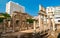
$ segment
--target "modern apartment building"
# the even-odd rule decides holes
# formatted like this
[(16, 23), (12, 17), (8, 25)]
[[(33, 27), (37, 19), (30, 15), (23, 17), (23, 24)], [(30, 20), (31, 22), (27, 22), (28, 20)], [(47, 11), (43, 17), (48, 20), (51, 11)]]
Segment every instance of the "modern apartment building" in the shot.
[(51, 18), (52, 13), (54, 15), (54, 19), (55, 23), (60, 23), (60, 6), (54, 6), (56, 7), (51, 6), (53, 7), (47, 7), (46, 10), (48, 16), (49, 14)]
[(58, 6), (54, 8), (55, 11), (54, 12), (55, 22), (58, 23), (59, 22), (60, 24), (60, 6)]
[(14, 11), (25, 13), (25, 7), (21, 5), (20, 5), (17, 3), (10, 1), (7, 3), (6, 4), (6, 12), (11, 15)]

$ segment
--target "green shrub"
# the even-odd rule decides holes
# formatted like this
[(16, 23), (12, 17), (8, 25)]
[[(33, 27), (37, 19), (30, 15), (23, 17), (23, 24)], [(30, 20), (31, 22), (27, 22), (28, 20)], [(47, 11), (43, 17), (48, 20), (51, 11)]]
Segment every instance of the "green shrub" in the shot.
[(4, 21), (2, 20), (9, 18), (10, 19), (11, 18), (9, 14), (5, 13), (0, 13), (3, 17), (4, 16), (4, 18), (2, 17), (0, 17), (0, 23)]
[(30, 23), (34, 23), (32, 22), (36, 19), (27, 19), (26, 21)]

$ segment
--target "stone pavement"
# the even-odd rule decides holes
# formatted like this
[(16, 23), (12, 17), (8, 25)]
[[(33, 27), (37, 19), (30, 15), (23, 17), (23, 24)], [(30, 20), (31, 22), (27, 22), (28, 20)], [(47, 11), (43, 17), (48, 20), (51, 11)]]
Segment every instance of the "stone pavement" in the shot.
[[(5, 35), (5, 36), (21, 36), (21, 35), (25, 35), (30, 33), (33, 33), (34, 32), (34, 29), (30, 29), (30, 30), (24, 30), (25, 31), (13, 32), (13, 33), (6, 33), (6, 34), (3, 34), (3, 37)], [(49, 29), (48, 34), (49, 36), (47, 38), (57, 38), (58, 37), (58, 35), (60, 33), (60, 30), (58, 30), (53, 32), (53, 31), (50, 31)], [(36, 29), (36, 34), (37, 32), (40, 32), (39, 29)], [(47, 34), (46, 32), (42, 34), (43, 37), (44, 37), (43, 34), (45, 34), (45, 33)], [(41, 35), (41, 34), (40, 35)]]
[(60, 30), (56, 30), (55, 32), (52, 31), (48, 38), (58, 38), (58, 36), (60, 32)]
[[(10, 33), (2, 34), (2, 36), (15, 36), (26, 33), (34, 33), (34, 29), (29, 29), (31, 30), (27, 30), (16, 32)], [(39, 32), (39, 29), (36, 29), (36, 32)]]

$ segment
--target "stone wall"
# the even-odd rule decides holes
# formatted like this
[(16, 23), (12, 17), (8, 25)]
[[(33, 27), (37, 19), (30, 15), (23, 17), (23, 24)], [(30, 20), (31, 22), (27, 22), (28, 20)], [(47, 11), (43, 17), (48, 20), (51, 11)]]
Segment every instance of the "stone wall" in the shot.
[[(16, 12), (17, 11), (13, 12), (11, 20), (11, 25), (15, 30), (17, 29), (21, 30), (25, 30), (31, 25), (32, 27), (32, 24), (27, 24), (26, 19), (31, 18), (33, 18), (31, 16), (26, 13)], [(13, 26), (14, 26), (15, 27), (13, 27)]]

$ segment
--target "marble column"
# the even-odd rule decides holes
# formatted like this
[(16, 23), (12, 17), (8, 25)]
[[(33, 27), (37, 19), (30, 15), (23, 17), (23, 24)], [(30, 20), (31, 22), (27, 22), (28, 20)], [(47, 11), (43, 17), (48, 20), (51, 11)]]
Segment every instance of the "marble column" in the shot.
[(40, 14), (39, 19), (39, 24), (40, 32), (42, 32), (44, 28), (43, 26), (44, 24), (43, 25), (43, 20), (44, 18), (42, 14)]
[(46, 18), (44, 14), (44, 32), (46, 29)]
[(42, 29), (41, 27), (42, 31), (44, 31), (44, 15), (42, 15), (42, 19), (41, 23), (42, 21), (41, 25)]
[(47, 14), (45, 14), (45, 21), (46, 31), (48, 29), (47, 26)]
[(45, 14), (45, 21), (46, 31), (48, 29), (47, 26), (47, 16)]
[(8, 27), (10, 27), (10, 21), (8, 21)]
[(39, 30), (41, 31), (40, 27), (41, 25), (41, 16), (39, 14)]
[(6, 32), (5, 28), (6, 29), (5, 23), (6, 25), (6, 20), (5, 19), (3, 20), (4, 24), (4, 28), (3, 26), (4, 30), (3, 28), (3, 33), (7, 33)]
[(34, 34), (36, 31), (36, 25), (35, 20), (33, 23), (34, 27), (33, 25), (34, 29)]
[(15, 23), (14, 25), (15, 22), (13, 17), (13, 33), (15, 30), (15, 25), (14, 27)]
[(53, 27), (53, 31), (55, 31), (55, 26), (54, 17), (52, 16), (53, 17), (52, 21)]
[(48, 29), (51, 29), (51, 20), (49, 16), (48, 17)]

